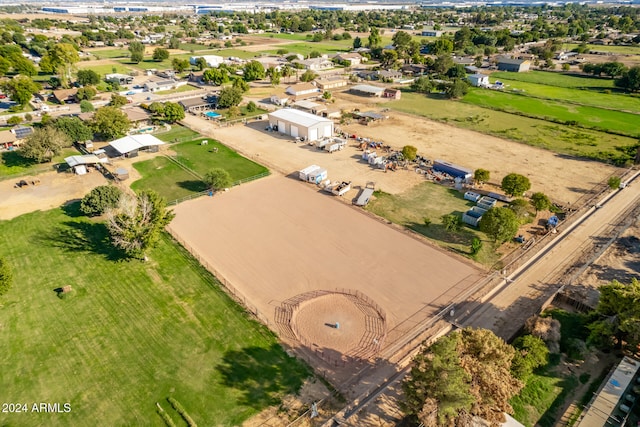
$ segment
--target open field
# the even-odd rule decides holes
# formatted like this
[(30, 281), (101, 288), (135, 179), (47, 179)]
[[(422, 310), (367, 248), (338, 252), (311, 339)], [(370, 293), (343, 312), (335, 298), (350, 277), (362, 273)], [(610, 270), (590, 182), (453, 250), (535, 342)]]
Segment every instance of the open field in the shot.
[(263, 50), (263, 52), (271, 54), (276, 54), (278, 49), (285, 49), (291, 53), (298, 53), (307, 56), (312, 52), (316, 51), (322, 54), (337, 53), (351, 50), (352, 40), (347, 40), (343, 41), (339, 41), (335, 42), (331, 41), (321, 42), (305, 42), (285, 44), (277, 47), (279, 48)]
[[(600, 52), (608, 52), (623, 55), (640, 55), (640, 46), (629, 46), (607, 45), (601, 45), (587, 44), (587, 48), (591, 51)], [(563, 49), (570, 51), (578, 47), (578, 44), (563, 44)]]
[[(172, 145), (171, 149), (175, 151), (180, 162), (202, 176), (214, 168), (223, 168), (230, 174), (233, 181), (244, 179), (266, 172), (266, 168), (241, 156), (232, 150), (216, 141), (210, 139), (207, 145), (200, 145), (200, 140), (195, 140)], [(135, 190), (151, 189), (156, 191), (169, 201), (175, 200), (191, 194), (206, 190), (207, 186), (200, 179), (164, 157), (156, 157), (156, 158), (140, 162), (134, 163), (134, 167), (143, 177), (130, 185)], [(217, 147), (218, 152), (214, 152)]]
[[(549, 121), (553, 123), (561, 123), (572, 122), (582, 127), (604, 131), (608, 131), (633, 137), (638, 137), (638, 129), (636, 122), (640, 119), (640, 115), (587, 106), (583, 106), (556, 101), (532, 98), (526, 95), (508, 93), (480, 88), (472, 88), (464, 98), (463, 102), (487, 108), (495, 109), (509, 113), (520, 114)], [(592, 146), (598, 146), (598, 142), (594, 141)]]
[[(483, 248), (478, 255), (474, 257), (480, 263), (487, 266), (493, 265), (498, 259), (491, 241), (486, 235), (471, 227), (464, 226), (460, 233), (451, 233), (446, 230), (441, 223), (441, 216), (454, 213), (459, 216), (476, 204), (463, 199), (463, 193), (431, 182), (424, 182), (407, 190), (406, 192), (396, 195), (378, 192), (367, 207), (370, 212), (396, 223), (407, 227), (437, 242), (442, 246), (464, 254), (469, 254), (471, 244), (474, 238), (480, 238), (483, 242)], [(426, 217), (431, 221), (431, 225), (425, 226), (424, 221)]]
[(86, 61), (77, 63), (76, 66), (80, 69), (90, 69), (102, 76), (109, 74), (114, 72), (114, 68), (116, 73), (128, 74), (134, 69), (128, 64), (124, 65), (120, 62), (114, 60), (104, 59), (106, 60), (94, 61)]
[[(71, 404), (71, 412), (64, 414), (3, 414), (3, 423), (27, 426), (85, 425), (89, 423), (109, 425), (165, 425), (155, 411), (157, 401), (177, 423), (180, 416), (168, 406), (166, 398), (172, 396), (182, 404), (194, 420), (201, 425), (234, 426), (299, 388), (309, 371), (299, 363), (286, 355), (272, 334), (247, 316), (220, 288), (215, 279), (165, 235), (150, 255), (151, 262), (118, 262), (118, 254), (108, 246), (106, 228), (102, 223), (75, 216), (76, 204), (66, 208), (34, 213), (0, 223), (0, 253), (13, 267), (15, 278), (13, 288), (0, 304), (0, 337), (4, 343), (0, 371), (1, 394), (12, 402), (57, 402)], [(72, 293), (62, 300), (53, 289), (67, 285), (74, 287)]]
[(106, 59), (121, 58), (126, 58), (130, 57), (130, 52), (126, 49), (86, 49), (86, 51), (90, 53), (98, 59), (103, 59), (108, 58)]
[[(237, 289), (271, 322), (275, 322), (276, 307), (285, 300), (307, 292), (343, 288), (360, 291), (378, 304), (386, 312), (386, 330), (406, 327), (405, 320), (416, 312), (425, 320), (445, 307), (473, 284), (481, 276), (476, 268), (464, 261), (447, 254), (323, 194), (319, 194), (311, 185), (277, 175), (235, 187), (228, 192), (211, 197), (205, 197), (176, 205), (176, 217), (171, 225), (173, 232), (186, 242)], [(338, 329), (324, 327), (325, 334), (350, 334), (350, 325)], [(329, 342), (316, 351), (341, 351)], [(321, 326), (332, 319), (318, 316), (316, 321)]]
[(199, 90), (199, 88), (187, 84), (179, 87), (175, 89), (163, 91), (160, 91), (154, 92), (158, 95), (167, 95), (171, 94), (187, 92), (195, 90)]
[(600, 78), (576, 74), (554, 72), (536, 71), (532, 70), (525, 73), (501, 72), (493, 72), (490, 77), (497, 79), (504, 79), (555, 86), (566, 88), (571, 88), (595, 90), (600, 91), (606, 89), (615, 89), (614, 80), (609, 78)]
[[(481, 132), (543, 148), (562, 154), (588, 158), (608, 159), (613, 162), (623, 162), (629, 158), (637, 143), (636, 139), (585, 129), (581, 129), (537, 119), (515, 115), (478, 106), (414, 93), (403, 93), (402, 100), (385, 103), (384, 106), (400, 111), (447, 123), (451, 122), (457, 127)], [(628, 153), (623, 152), (619, 149), (627, 147)]]
[(614, 110), (640, 113), (640, 97), (626, 95), (619, 93), (604, 93), (593, 90), (586, 90), (547, 85), (543, 84), (523, 82), (502, 77), (499, 80), (507, 86), (506, 91), (516, 91), (521, 95), (550, 99), (571, 104), (580, 104), (588, 106), (605, 108)]
[(179, 47), (181, 50), (188, 51), (200, 51), (210, 49), (209, 46), (203, 45), (204, 44), (190, 43), (181, 43)]

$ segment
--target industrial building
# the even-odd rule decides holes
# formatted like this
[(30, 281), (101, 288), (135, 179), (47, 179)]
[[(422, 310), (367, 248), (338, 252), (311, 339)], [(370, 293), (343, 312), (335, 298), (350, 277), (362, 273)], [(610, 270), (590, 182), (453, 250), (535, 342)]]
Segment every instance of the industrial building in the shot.
[(332, 120), (294, 109), (285, 108), (268, 114), (269, 122), (271, 128), (281, 133), (295, 137), (304, 138), (309, 141), (315, 141), (321, 138), (328, 138), (333, 136), (334, 124)]

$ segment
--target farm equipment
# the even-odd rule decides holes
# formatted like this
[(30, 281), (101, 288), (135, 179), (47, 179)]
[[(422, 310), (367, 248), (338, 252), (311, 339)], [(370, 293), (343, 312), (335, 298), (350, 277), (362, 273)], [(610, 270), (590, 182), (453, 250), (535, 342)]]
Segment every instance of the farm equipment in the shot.
[(336, 151), (341, 150), (346, 146), (346, 140), (341, 139), (337, 138), (334, 138), (332, 143), (328, 144), (324, 146), (324, 149), (330, 153), (332, 153)]
[(368, 182), (365, 187), (360, 193), (354, 203), (355, 205), (365, 207), (369, 202), (370, 198), (373, 194), (375, 190), (375, 182)]

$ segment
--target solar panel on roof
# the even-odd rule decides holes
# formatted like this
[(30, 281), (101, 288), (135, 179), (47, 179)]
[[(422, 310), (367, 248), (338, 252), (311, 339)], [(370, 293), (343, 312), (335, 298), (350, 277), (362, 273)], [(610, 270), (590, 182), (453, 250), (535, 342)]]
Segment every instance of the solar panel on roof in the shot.
[(33, 133), (33, 128), (29, 127), (22, 127), (14, 129), (14, 132), (17, 138), (20, 139), (24, 138)]

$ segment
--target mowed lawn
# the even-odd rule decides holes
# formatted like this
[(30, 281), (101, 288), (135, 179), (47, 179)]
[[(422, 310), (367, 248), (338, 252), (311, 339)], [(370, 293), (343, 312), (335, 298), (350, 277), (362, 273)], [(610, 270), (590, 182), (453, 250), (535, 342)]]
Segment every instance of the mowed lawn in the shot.
[[(203, 139), (176, 144), (171, 147), (177, 154), (178, 160), (202, 177), (213, 168), (221, 168), (226, 170), (234, 182), (268, 172), (267, 168), (243, 157), (217, 141), (207, 138), (208, 145), (200, 145)], [(133, 164), (135, 168), (144, 177), (133, 183), (131, 187), (135, 190), (151, 189), (156, 191), (169, 201), (175, 200), (207, 189), (206, 185), (198, 178), (164, 157), (155, 157), (157, 158)]]
[[(377, 192), (367, 207), (367, 210), (394, 223), (405, 226), (431, 239), (442, 246), (464, 255), (469, 255), (471, 243), (475, 237), (483, 241), (483, 249), (473, 258), (487, 266), (493, 265), (500, 257), (495, 253), (493, 244), (485, 234), (465, 225), (460, 232), (454, 233), (448, 232), (442, 224), (441, 216), (449, 214), (455, 214), (460, 216), (476, 204), (463, 199), (463, 194), (455, 190), (429, 182), (425, 182), (415, 186), (403, 193), (396, 195), (381, 192)], [(429, 225), (425, 226), (425, 219), (432, 221)]]
[(3, 151), (0, 155), (0, 180), (4, 177), (15, 175), (20, 175), (45, 171), (53, 171), (54, 165), (64, 162), (64, 158), (67, 157), (80, 154), (75, 148), (66, 148), (58, 155), (53, 158), (51, 162), (39, 164), (32, 161), (21, 156), (19, 151)]
[(472, 88), (464, 98), (462, 102), (516, 114), (521, 114), (554, 122), (574, 122), (580, 126), (618, 133), (637, 138), (639, 132), (637, 124), (640, 119), (640, 115), (587, 106), (583, 106), (559, 101), (553, 101), (530, 97), (529, 96), (479, 88)]
[(575, 89), (534, 83), (530, 83), (500, 78), (499, 80), (507, 86), (506, 91), (512, 91), (517, 92), (521, 95), (551, 99), (569, 103), (604, 108), (621, 111), (626, 111), (636, 113), (640, 113), (640, 97), (632, 96), (620, 93), (604, 93), (592, 90)]
[(555, 72), (535, 71), (529, 71), (524, 73), (502, 72), (495, 72), (491, 74), (491, 78), (500, 79), (504, 79), (562, 87), (567, 88), (572, 88), (596, 90), (615, 89), (614, 79), (605, 78), (601, 78), (584, 75)]
[(160, 133), (154, 134), (157, 138), (165, 142), (172, 142), (177, 139), (181, 140), (189, 138), (191, 139), (195, 139), (200, 136), (198, 133), (186, 127), (174, 123), (169, 131)]
[(637, 145), (637, 139), (586, 129), (581, 129), (561, 124), (551, 123), (543, 120), (516, 115), (479, 106), (416, 93), (404, 92), (401, 100), (384, 104), (389, 108), (451, 124), (457, 127), (469, 129), (548, 149), (559, 153), (618, 162), (630, 159), (630, 154), (623, 152), (619, 149), (631, 149)]
[[(0, 299), (0, 339), (3, 344), (0, 362), (0, 391), (5, 403), (47, 403), (71, 404), (70, 413), (2, 413), (2, 424), (24, 426), (165, 425), (156, 412), (157, 401), (178, 425), (185, 425), (165, 401), (170, 395), (178, 400), (198, 425), (236, 426), (265, 407), (278, 403), (283, 395), (297, 391), (309, 371), (306, 367), (286, 354), (268, 330), (248, 317), (221, 289), (216, 280), (165, 234), (156, 248), (149, 252), (149, 262), (121, 260), (109, 245), (105, 226), (100, 222), (76, 216), (76, 207), (33, 213), (0, 223), (0, 255), (14, 268), (14, 287)], [(54, 289), (69, 285), (74, 291), (64, 299), (58, 297)]]

